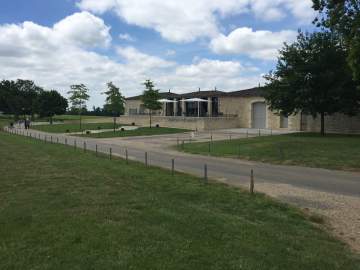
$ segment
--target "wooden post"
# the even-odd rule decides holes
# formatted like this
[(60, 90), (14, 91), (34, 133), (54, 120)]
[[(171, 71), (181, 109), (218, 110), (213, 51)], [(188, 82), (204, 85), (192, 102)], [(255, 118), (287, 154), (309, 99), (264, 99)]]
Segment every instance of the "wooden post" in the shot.
[(128, 151), (126, 148), (125, 152), (126, 160), (126, 164), (128, 164)]
[(205, 164), (204, 167), (204, 182), (207, 183), (208, 181), (208, 177), (207, 164)]
[(145, 152), (145, 166), (148, 166), (148, 154), (149, 153)]
[(172, 170), (172, 176), (174, 176), (174, 173), (175, 161), (176, 160), (172, 159), (172, 167), (171, 172)]
[(250, 182), (250, 193), (253, 194), (254, 194), (254, 174), (253, 169), (251, 169)]
[(109, 151), (109, 159), (112, 160), (112, 149), (110, 146)]
[(97, 143), (95, 148), (96, 156), (98, 156), (98, 147)]

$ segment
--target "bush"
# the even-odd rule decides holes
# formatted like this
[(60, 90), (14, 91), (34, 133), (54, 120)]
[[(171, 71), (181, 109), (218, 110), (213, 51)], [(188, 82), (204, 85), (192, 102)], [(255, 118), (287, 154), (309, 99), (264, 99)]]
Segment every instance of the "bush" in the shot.
[(91, 131), (87, 130), (86, 133), (87, 135), (91, 134)]
[(161, 126), (158, 124), (156, 124), (156, 128), (159, 128)]
[(123, 128), (121, 128), (121, 131), (125, 131), (125, 129)]
[(69, 133), (71, 131), (68, 129), (66, 129), (66, 133)]
[(134, 126), (135, 126), (135, 122), (132, 122), (131, 125)]

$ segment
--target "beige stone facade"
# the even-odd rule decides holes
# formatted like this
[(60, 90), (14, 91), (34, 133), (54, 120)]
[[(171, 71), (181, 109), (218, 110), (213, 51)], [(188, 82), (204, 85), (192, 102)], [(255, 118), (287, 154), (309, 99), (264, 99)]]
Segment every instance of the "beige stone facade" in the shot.
[[(159, 124), (160, 126), (186, 128), (196, 130), (205, 130), (229, 128), (261, 128), (277, 130), (302, 131), (316, 132), (320, 130), (320, 119), (306, 115), (298, 114), (285, 117), (271, 111), (257, 88), (227, 93), (219, 91), (201, 91), (179, 95), (172, 93), (162, 93), (163, 97), (170, 95), (171, 99), (178, 102), (166, 108), (166, 104), (161, 111), (154, 112), (154, 124)], [(356, 117), (350, 117), (339, 114), (326, 117), (326, 132), (351, 133), (360, 133), (360, 116)], [(142, 107), (142, 103), (140, 97), (135, 97), (126, 100), (125, 118), (128, 123), (134, 122), (138, 125), (148, 125), (148, 117), (143, 116), (149, 112)], [(201, 104), (200, 117), (195, 117), (197, 104), (188, 105), (184, 100), (196, 97), (205, 101)], [(256, 113), (254, 104), (259, 106), (263, 110)], [(261, 122), (260, 126), (254, 124), (260, 116)], [(188, 115), (190, 109), (192, 114)]]

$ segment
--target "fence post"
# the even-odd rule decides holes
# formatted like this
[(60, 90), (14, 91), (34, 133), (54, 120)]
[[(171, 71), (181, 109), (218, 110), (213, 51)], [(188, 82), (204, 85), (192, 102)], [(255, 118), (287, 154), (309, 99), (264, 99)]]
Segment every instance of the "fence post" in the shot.
[(208, 181), (208, 175), (207, 164), (205, 164), (204, 167), (204, 182), (207, 183)]
[(127, 165), (128, 163), (128, 151), (129, 150), (125, 149), (126, 163)]
[(176, 160), (172, 159), (172, 167), (171, 172), (172, 170), (172, 176), (174, 176), (174, 173), (175, 161)]
[(149, 153), (145, 152), (145, 166), (148, 166), (148, 154)]
[(109, 151), (109, 159), (112, 160), (112, 149), (110, 146)]
[(250, 193), (253, 194), (254, 194), (254, 174), (253, 169), (251, 169), (250, 182)]

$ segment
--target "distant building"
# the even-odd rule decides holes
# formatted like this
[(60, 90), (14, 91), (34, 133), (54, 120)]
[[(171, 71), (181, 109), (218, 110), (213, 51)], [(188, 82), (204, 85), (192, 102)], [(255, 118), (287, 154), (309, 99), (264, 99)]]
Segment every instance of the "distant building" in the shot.
[[(263, 89), (258, 87), (249, 89), (230, 92), (225, 92), (217, 90), (203, 91), (197, 91), (188, 93), (180, 94), (173, 93), (169, 91), (160, 93), (161, 99), (164, 101), (162, 110), (154, 112), (153, 123), (162, 126), (205, 130), (229, 128), (244, 128), (267, 129), (297, 131), (320, 131), (320, 119), (310, 116), (302, 114), (293, 115), (286, 117), (270, 110), (266, 103), (262, 93)], [(132, 97), (126, 98), (125, 114), (122, 118), (122, 121), (144, 125), (148, 125), (148, 111), (142, 106), (141, 95)], [(326, 128), (328, 132), (345, 132), (356, 133), (360, 132), (360, 117), (349, 117), (339, 114), (327, 117), (326, 122)]]

